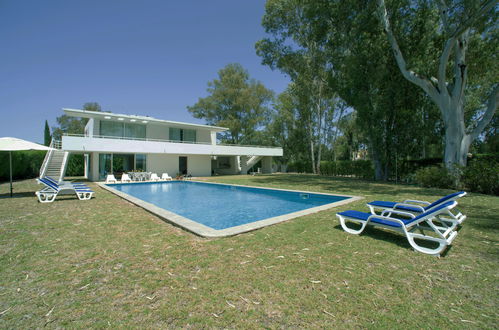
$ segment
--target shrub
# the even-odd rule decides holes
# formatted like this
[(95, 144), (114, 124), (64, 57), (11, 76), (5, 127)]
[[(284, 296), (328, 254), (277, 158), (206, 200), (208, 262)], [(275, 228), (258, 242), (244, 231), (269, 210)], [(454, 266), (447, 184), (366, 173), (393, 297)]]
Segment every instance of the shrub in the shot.
[[(16, 151), (12, 153), (12, 169), (13, 179), (20, 179), (33, 178), (39, 176), (39, 170), (41, 166), (45, 156), (46, 151)], [(9, 181), (9, 152), (0, 152), (0, 181)]]
[(83, 176), (84, 174), (84, 155), (82, 154), (70, 154), (68, 160), (66, 171), (66, 176)]
[(372, 166), (372, 162), (368, 160), (357, 160), (353, 161), (345, 160), (338, 161), (321, 161), (321, 174), (329, 176), (354, 176), (359, 178), (370, 179), (374, 178), (374, 171)]
[(447, 188), (454, 188), (454, 179), (452, 175), (448, 171), (445, 167), (437, 166), (431, 166), (429, 167), (422, 168), (416, 171), (415, 176), (416, 182), (424, 187)]
[(461, 180), (464, 185), (468, 190), (481, 193), (499, 195), (499, 163), (492, 158), (488, 158), (484, 159), (478, 159), (470, 161), (467, 167), (463, 169)]

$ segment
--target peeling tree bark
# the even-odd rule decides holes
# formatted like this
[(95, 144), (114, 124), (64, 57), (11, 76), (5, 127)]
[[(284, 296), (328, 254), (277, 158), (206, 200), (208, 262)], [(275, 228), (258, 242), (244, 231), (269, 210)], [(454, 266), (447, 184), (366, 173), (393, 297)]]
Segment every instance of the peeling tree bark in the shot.
[[(380, 19), (394, 54), (398, 67), (405, 78), (425, 91), (440, 110), (445, 126), (445, 146), (444, 163), (448, 169), (452, 169), (456, 164), (465, 166), (470, 145), (480, 134), (491, 120), (497, 108), (498, 90), (498, 84), (495, 85), (488, 98), (487, 107), (481, 119), (473, 126), (465, 127), (464, 114), (464, 94), (467, 82), (466, 53), (470, 28), (473, 24), (496, 5), (497, 0), (486, 1), (475, 14), (470, 17), (453, 31), (448, 22), (448, 9), (445, 1), (438, 1), (439, 11), (443, 26), (449, 37), (446, 41), (439, 62), (437, 78), (424, 79), (416, 73), (408, 69), (406, 62), (391, 28), (384, 0), (378, 0), (378, 5), (380, 12)], [(453, 85), (447, 84), (446, 72), (452, 52), (454, 52), (453, 75)]]

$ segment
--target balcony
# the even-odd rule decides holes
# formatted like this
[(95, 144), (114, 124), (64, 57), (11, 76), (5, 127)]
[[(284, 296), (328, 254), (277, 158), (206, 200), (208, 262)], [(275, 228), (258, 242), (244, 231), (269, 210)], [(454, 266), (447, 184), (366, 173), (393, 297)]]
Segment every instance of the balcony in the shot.
[(212, 144), (201, 142), (185, 142), (165, 140), (147, 139), (125, 138), (106, 136), (97, 136), (87, 137), (83, 135), (71, 134), (65, 134), (62, 138), (62, 149), (66, 151), (77, 153), (99, 152), (100, 153), (140, 153), (144, 154), (157, 153), (191, 155), (210, 155), (233, 156), (241, 155), (254, 156), (283, 156), (283, 149), (279, 147), (259, 146), (231, 145), (225, 144)]

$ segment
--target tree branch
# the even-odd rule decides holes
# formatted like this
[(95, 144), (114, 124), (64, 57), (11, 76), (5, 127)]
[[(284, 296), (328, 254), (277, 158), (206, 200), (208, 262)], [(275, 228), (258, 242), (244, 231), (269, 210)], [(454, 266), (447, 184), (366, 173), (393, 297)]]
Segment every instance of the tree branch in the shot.
[(471, 131), (470, 135), (472, 140), (478, 137), (481, 132), (482, 132), (492, 119), (497, 108), (497, 104), (499, 100), (499, 84), (496, 84), (488, 98), (487, 110), (482, 117), (475, 128)]
[(462, 34), (475, 23), (475, 21), (479, 19), (483, 15), (487, 13), (489, 11), (497, 4), (498, 0), (487, 0), (481, 7), (481, 8), (456, 28), (455, 32), (450, 36), (455, 38), (459, 37)]
[(399, 47), (396, 39), (391, 29), (385, 2), (384, 0), (378, 0), (379, 15), (389, 42), (394, 53), (395, 58), (399, 68), (404, 77), (409, 81), (413, 83), (423, 89), (431, 98), (436, 99), (438, 92), (432, 83), (428, 80), (422, 78), (413, 71), (407, 69), (407, 65), (403, 55)]
[(440, 0), (436, 2), (439, 9), (439, 13), (443, 24), (444, 29), (446, 32), (446, 33), (450, 34), (451, 32), (450, 26), (448, 20), (448, 15), (449, 9), (447, 4), (445, 0)]

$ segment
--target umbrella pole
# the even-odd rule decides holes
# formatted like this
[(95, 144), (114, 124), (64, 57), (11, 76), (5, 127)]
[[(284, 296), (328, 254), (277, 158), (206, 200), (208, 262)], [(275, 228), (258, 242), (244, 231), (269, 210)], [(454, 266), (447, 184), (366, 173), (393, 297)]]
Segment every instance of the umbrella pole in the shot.
[(12, 178), (12, 153), (13, 152), (9, 151), (9, 155), (10, 171), (10, 197), (14, 196), (13, 195)]

